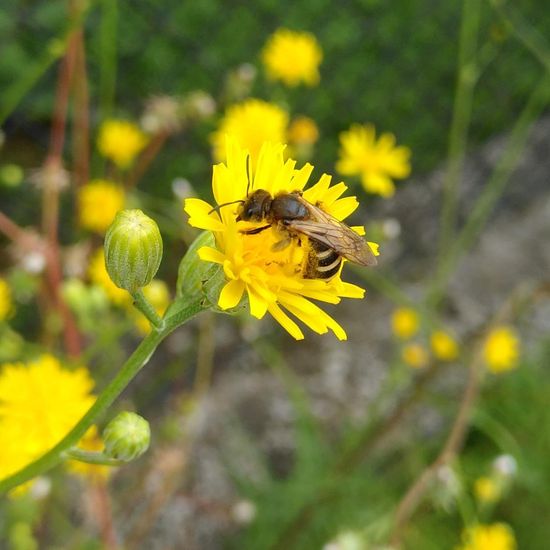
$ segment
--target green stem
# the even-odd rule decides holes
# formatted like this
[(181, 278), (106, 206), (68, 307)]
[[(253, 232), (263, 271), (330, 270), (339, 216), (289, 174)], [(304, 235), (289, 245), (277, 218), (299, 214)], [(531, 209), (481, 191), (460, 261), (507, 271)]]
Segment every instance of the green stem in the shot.
[(176, 328), (204, 309), (201, 298), (197, 298), (180, 309), (173, 315), (165, 320), (165, 325), (163, 329), (153, 331), (142, 341), (106, 388), (102, 392), (89, 410), (74, 427), (61, 441), (45, 454), (19, 471), (4, 479), (0, 480), (0, 494), (4, 493), (29, 480), (51, 469), (60, 463), (68, 449), (74, 447), (87, 431), (100, 417), (123, 391), (149, 360), (155, 350), (162, 340)]
[(158, 314), (155, 309), (152, 305), (147, 299), (143, 293), (141, 288), (135, 292), (131, 294), (134, 300), (134, 305), (149, 321), (157, 330), (162, 330), (164, 326), (164, 321)]
[(463, 4), (459, 46), (458, 71), (451, 126), (449, 140), (447, 172), (443, 183), (443, 199), (440, 223), (439, 257), (442, 257), (453, 237), (456, 227), (458, 192), (463, 163), (465, 155), (472, 110), (473, 94), (477, 76), (476, 50), (480, 16), (480, 0), (465, 0)]
[(100, 120), (103, 121), (110, 117), (112, 112), (114, 101), (116, 85), (117, 57), (116, 45), (117, 35), (118, 5), (116, 0), (101, 0), (101, 17), (99, 31), (100, 63), (99, 86)]
[(428, 301), (431, 307), (435, 308), (440, 301), (449, 278), (454, 272), (460, 258), (472, 245), (493, 210), (494, 205), (500, 197), (519, 161), (532, 125), (547, 104), (550, 98), (550, 76), (546, 74), (532, 92), (526, 105), (520, 115), (513, 128), (507, 145), (501, 156), (499, 162), (476, 202), (464, 226), (440, 262), (438, 272), (432, 284)]
[(63, 458), (74, 460), (90, 464), (112, 466), (121, 466), (127, 463), (123, 461), (108, 457), (103, 452), (97, 451), (87, 451), (76, 447), (72, 447), (63, 454)]

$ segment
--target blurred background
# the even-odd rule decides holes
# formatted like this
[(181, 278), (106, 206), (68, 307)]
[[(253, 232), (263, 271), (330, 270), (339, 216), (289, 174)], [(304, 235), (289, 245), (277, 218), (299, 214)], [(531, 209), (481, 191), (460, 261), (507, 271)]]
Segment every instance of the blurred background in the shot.
[[(289, 118), (283, 137), (299, 164), (313, 163), (312, 183), (325, 172), (346, 183), (361, 205), (350, 221), (366, 226), (368, 239), (381, 243), (380, 265), (370, 272), (346, 265), (344, 278), (368, 290), (366, 298), (325, 308), (348, 332), (347, 342), (309, 332), (297, 343), (271, 320), (205, 313), (170, 336), (110, 411), (135, 410), (150, 421), (153, 437), (148, 454), (116, 471), (80, 474), (57, 468), (24, 493), (0, 502), (0, 547), (21, 550), (36, 548), (215, 549), (380, 549), (544, 550), (550, 533), (550, 408), (550, 306), (548, 299), (550, 264), (550, 116), (550, 11), (542, 0), (511, 2), (348, 1), (344, 2), (202, 2), (92, 0), (35, 2), (21, 0), (0, 6), (0, 276), (8, 290), (0, 298), (0, 347), (0, 389), (3, 363), (27, 362), (44, 353), (54, 355), (69, 370), (85, 365), (99, 393), (148, 328), (113, 292), (96, 266), (107, 224), (97, 220), (117, 201), (111, 187), (86, 200), (82, 192), (93, 179), (111, 183), (125, 192), (120, 207), (140, 207), (159, 224), (166, 250), (151, 299), (162, 310), (174, 294), (179, 261), (198, 232), (188, 225), (182, 199), (195, 196), (212, 202), (213, 143), (233, 107), (255, 97), (276, 106)], [(410, 150), (410, 176), (397, 180), (395, 194), (383, 198), (361, 184), (361, 174), (337, 174), (343, 135), (355, 124), (370, 124)], [(282, 28), (311, 33), (322, 51), (318, 83), (289, 86), (269, 73), (263, 53), (271, 36)], [(117, 162), (117, 147), (102, 146), (102, 132), (109, 121), (128, 121), (143, 142), (127, 162)], [(54, 226), (59, 272), (55, 283), (35, 236), (51, 237)], [(308, 119), (306, 139), (298, 138), (295, 121)], [(66, 330), (69, 316), (77, 337)]]

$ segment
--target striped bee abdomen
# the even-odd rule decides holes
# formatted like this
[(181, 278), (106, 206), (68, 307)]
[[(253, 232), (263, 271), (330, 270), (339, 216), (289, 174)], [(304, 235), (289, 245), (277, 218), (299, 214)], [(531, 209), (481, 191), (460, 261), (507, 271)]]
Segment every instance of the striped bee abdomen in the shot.
[(306, 267), (305, 266), (303, 277), (309, 279), (329, 279), (335, 275), (339, 270), (342, 263), (342, 257), (337, 251), (323, 243), (310, 238), (309, 240), (310, 246)]

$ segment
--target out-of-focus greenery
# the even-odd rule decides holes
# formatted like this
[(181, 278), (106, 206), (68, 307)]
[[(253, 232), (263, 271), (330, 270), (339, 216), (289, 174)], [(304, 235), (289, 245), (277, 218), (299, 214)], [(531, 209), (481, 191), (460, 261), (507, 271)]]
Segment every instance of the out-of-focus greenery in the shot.
[[(320, 88), (314, 92), (305, 86), (290, 91), (267, 86), (262, 74), (255, 86), (252, 94), (291, 105), (294, 112), (313, 116), (321, 128), (322, 138), (316, 158), (318, 169), (333, 172), (338, 134), (353, 122), (371, 121), (381, 130), (389, 130), (413, 150), (414, 172), (432, 169), (445, 152), (455, 85), (460, 4), (453, 2), (363, 0), (336, 4), (323, 0), (289, 3), (283, 6), (271, 0), (260, 0), (252, 5), (212, 0), (197, 2), (139, 0), (118, 3), (115, 44), (118, 60), (116, 106), (129, 116), (139, 114), (145, 98), (158, 93), (179, 94), (200, 88), (210, 92), (222, 89), (228, 71), (247, 61), (259, 67), (259, 53), (267, 36), (279, 26), (312, 31), (318, 38), (324, 50)], [(479, 42), (494, 60), (487, 66), (476, 92), (472, 116), (471, 145), (507, 128), (537, 80), (540, 69), (530, 53), (516, 43), (487, 3), (483, 5)], [(62, 33), (66, 20), (64, 0), (6, 3), (0, 11), (0, 100), (6, 87), (21, 78), (51, 39)], [(199, 187), (209, 181), (203, 162), (208, 152), (206, 128), (202, 127), (166, 147), (149, 179), (157, 179), (160, 188), (176, 177), (186, 177)], [(50, 85), (39, 85), (26, 96), (11, 124), (23, 131), (31, 131), (46, 140), (44, 130), (34, 127), (37, 121), (47, 122), (52, 105), (54, 70), (44, 76)], [(101, 94), (100, 66), (108, 48), (99, 29), (109, 2), (92, 1), (87, 23), (88, 61), (92, 98)], [(543, 36), (550, 34), (550, 16), (542, 0), (522, 1), (521, 12)], [(186, 151), (179, 157), (174, 150)]]

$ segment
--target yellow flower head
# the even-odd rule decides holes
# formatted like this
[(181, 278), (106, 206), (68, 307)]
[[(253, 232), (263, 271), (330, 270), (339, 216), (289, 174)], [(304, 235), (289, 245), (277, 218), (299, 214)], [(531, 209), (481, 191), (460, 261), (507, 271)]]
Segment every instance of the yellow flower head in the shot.
[(415, 343), (411, 343), (404, 346), (402, 350), (402, 358), (405, 363), (409, 366), (415, 368), (421, 368), (425, 367), (428, 363), (429, 357), (427, 351), (421, 344)]
[(478, 525), (466, 529), (463, 535), (463, 544), (456, 550), (516, 550), (517, 546), (513, 532), (509, 526), (503, 523), (495, 523), (490, 525)]
[[(170, 293), (168, 287), (164, 281), (157, 279), (153, 279), (148, 285), (142, 288), (144, 294), (148, 301), (154, 308), (159, 316), (162, 316), (170, 303)], [(141, 334), (149, 334), (151, 327), (150, 323), (145, 317), (145, 316), (132, 307), (132, 314), (135, 318), (136, 326)]]
[(2, 451), (0, 455), (0, 479), (7, 477), (28, 464), (58, 443), (87, 411), (96, 400), (92, 392), (93, 382), (86, 368), (79, 368), (71, 371), (63, 368), (57, 359), (49, 355), (45, 355), (28, 364), (5, 364), (0, 367), (0, 440), (2, 444)]
[(510, 370), (516, 368), (518, 363), (520, 343), (515, 331), (511, 327), (501, 326), (493, 329), (488, 335), (484, 345), (484, 356), (488, 369), (494, 373), (498, 373)]
[(127, 168), (147, 143), (147, 136), (140, 130), (138, 126), (128, 121), (114, 119), (105, 121), (100, 127), (98, 139), (98, 148), (100, 153), (105, 157), (111, 160), (120, 168)]
[(80, 225), (85, 229), (102, 234), (106, 231), (118, 211), (124, 208), (125, 198), (125, 193), (121, 186), (115, 184), (104, 180), (93, 180), (80, 188), (78, 192), (78, 212)]
[(259, 153), (264, 142), (282, 143), (286, 142), (286, 134), (289, 118), (287, 112), (275, 104), (256, 99), (249, 99), (241, 103), (229, 107), (220, 123), (219, 128), (212, 136), (212, 141), (214, 148), (213, 154), (216, 161), (226, 161), (226, 136), (230, 136), (235, 139), (240, 146), (250, 152), (251, 169), (255, 170)]
[(485, 503), (492, 503), (499, 499), (500, 493), (500, 489), (499, 485), (492, 477), (483, 476), (476, 479), (474, 483), (474, 493), (478, 501)]
[(9, 286), (6, 280), (0, 277), (0, 322), (1, 322), (8, 318), (12, 310), (13, 305), (12, 302), (11, 291)]
[(341, 147), (336, 168), (338, 172), (344, 175), (359, 175), (364, 189), (369, 193), (378, 194), (385, 198), (391, 197), (395, 191), (395, 186), (392, 180), (406, 178), (410, 173), (410, 150), (404, 146), (396, 146), (396, 140), (394, 135), (390, 133), (383, 133), (377, 141), (373, 124), (367, 125), (354, 125), (347, 131), (340, 134)]
[(269, 77), (274, 80), (281, 80), (285, 85), (294, 87), (302, 83), (312, 86), (319, 84), (319, 66), (323, 58), (322, 50), (314, 35), (307, 32), (297, 32), (286, 29), (279, 29), (269, 38), (262, 52), (262, 59)]
[(299, 116), (292, 120), (292, 121), (288, 131), (288, 138), (291, 143), (299, 145), (312, 145), (319, 139), (319, 130), (314, 120), (305, 116)]
[(442, 361), (454, 361), (459, 356), (459, 349), (457, 341), (448, 333), (442, 330), (437, 330), (432, 333), (430, 340), (431, 349), (436, 358)]
[(131, 300), (130, 294), (126, 291), (116, 286), (108, 275), (105, 265), (105, 260), (103, 248), (99, 248), (92, 256), (88, 268), (88, 275), (91, 283), (94, 284), (103, 289), (106, 295), (112, 303), (119, 306), (123, 306), (129, 304)]
[[(296, 340), (304, 337), (302, 331), (286, 312), (290, 313), (317, 333), (326, 333), (330, 328), (339, 339), (346, 339), (346, 332), (310, 299), (336, 304), (342, 297), (363, 298), (363, 289), (342, 281), (340, 272), (331, 279), (308, 279), (302, 277), (310, 248), (308, 238), (291, 239), (287, 247), (274, 247), (286, 236), (276, 227), (254, 234), (245, 234), (240, 230), (251, 227), (249, 223), (236, 220), (238, 206), (226, 206), (213, 213), (211, 205), (199, 199), (186, 199), (185, 210), (190, 216), (189, 224), (214, 232), (217, 248), (204, 247), (199, 250), (201, 260), (222, 264), (228, 282), (220, 293), (218, 305), (225, 310), (237, 306), (245, 292), (248, 296), (250, 313), (260, 320), (268, 311)], [(303, 198), (310, 203), (322, 205), (322, 209), (341, 221), (359, 206), (355, 197), (340, 198), (347, 187), (342, 183), (330, 186), (331, 176), (323, 175), (317, 183), (308, 189), (304, 190), (313, 168), (309, 163), (299, 170), (295, 170), (296, 161), (283, 159), (283, 145), (266, 143), (260, 152), (256, 171), (251, 182), (251, 190), (263, 189), (272, 194), (303, 190)], [(227, 140), (227, 164), (215, 165), (213, 176), (213, 193), (217, 205), (246, 199), (248, 185), (247, 170), (248, 153), (233, 140)]]
[(415, 310), (410, 308), (401, 307), (394, 310), (391, 320), (392, 330), (395, 336), (405, 340), (410, 338), (417, 333), (419, 326), (419, 317)]

